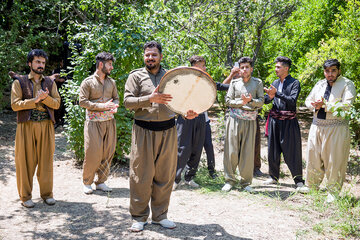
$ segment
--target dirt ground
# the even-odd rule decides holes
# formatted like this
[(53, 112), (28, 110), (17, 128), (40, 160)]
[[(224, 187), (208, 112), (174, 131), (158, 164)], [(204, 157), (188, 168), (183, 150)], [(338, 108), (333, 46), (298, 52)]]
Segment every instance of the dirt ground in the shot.
[[(50, 206), (45, 205), (39, 196), (39, 187), (35, 176), (34, 180), (33, 199), (36, 204), (34, 209), (27, 209), (21, 206), (17, 191), (14, 160), (14, 144), (16, 125), (16, 115), (10, 111), (0, 113), (0, 239), (251, 239), (258, 240), (272, 239), (276, 240), (301, 239), (341, 239), (336, 233), (325, 236), (313, 231), (312, 227), (319, 219), (319, 213), (312, 211), (302, 211), (303, 207), (309, 203), (309, 198), (305, 195), (294, 193), (294, 186), (286, 166), (282, 162), (282, 167), (285, 177), (280, 180), (280, 185), (263, 186), (262, 183), (267, 177), (255, 178), (253, 184), (256, 191), (253, 195), (239, 190), (234, 190), (229, 193), (203, 191), (205, 187), (195, 190), (182, 186), (172, 194), (168, 217), (177, 224), (177, 228), (173, 230), (168, 230), (156, 225), (148, 224), (142, 233), (130, 233), (127, 229), (131, 224), (131, 219), (128, 211), (129, 203), (129, 186), (126, 168), (113, 170), (107, 184), (113, 188), (113, 192), (109, 194), (96, 191), (91, 195), (86, 195), (82, 192), (81, 169), (74, 164), (73, 155), (66, 147), (66, 138), (60, 127), (56, 131), (56, 150), (54, 160), (54, 196), (57, 201), (56, 205)], [(216, 153), (216, 169), (222, 171), (222, 143), (214, 141)], [(266, 157), (266, 141), (263, 136), (262, 141), (263, 172), (267, 172)], [(305, 130), (309, 128), (309, 122), (302, 121), (301, 126), (303, 130), (303, 148), (305, 151), (307, 134)], [(359, 178), (351, 190), (359, 197)], [(216, 135), (217, 119), (212, 120), (214, 138)], [(348, 182), (353, 182), (354, 177), (347, 177)]]

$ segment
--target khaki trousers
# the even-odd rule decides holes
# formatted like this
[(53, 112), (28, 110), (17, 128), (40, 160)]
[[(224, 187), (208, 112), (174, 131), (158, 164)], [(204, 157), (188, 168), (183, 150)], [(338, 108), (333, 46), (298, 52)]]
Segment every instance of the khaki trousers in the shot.
[(240, 184), (245, 186), (251, 184), (253, 176), (254, 162), (255, 143), (256, 127), (256, 120), (244, 120), (236, 118), (229, 116), (226, 122), (226, 134), (224, 148), (224, 161), (223, 159), (224, 167), (225, 181), (231, 185), (235, 185), (237, 181), (235, 174), (236, 172), (236, 168), (238, 168), (241, 177)]
[(96, 173), (98, 177), (95, 183), (97, 185), (105, 182), (109, 174), (110, 170), (111, 163), (115, 152), (117, 140), (116, 131), (116, 123), (115, 118), (107, 121), (90, 121), (86, 120), (84, 127), (84, 141), (85, 155), (83, 167), (83, 183), (86, 185), (91, 185), (94, 181), (95, 175)]
[(165, 131), (153, 131), (145, 129), (134, 124), (132, 131), (132, 143), (130, 159), (130, 213), (135, 221), (147, 221), (150, 212), (149, 204), (150, 198), (151, 200), (152, 221), (160, 221), (167, 218), (168, 207), (172, 190), (172, 186), (174, 182), (177, 162), (177, 132), (175, 126)]
[(37, 166), (37, 173), (36, 173), (40, 188), (40, 195), (43, 200), (53, 197), (53, 157), (55, 149), (55, 133), (53, 124), (51, 120), (45, 120), (39, 122), (33, 121), (29, 121), (22, 123), (18, 123), (17, 126), (15, 141), (15, 161), (18, 193), (22, 202), (32, 199), (33, 177)]
[(350, 149), (350, 134), (348, 125), (338, 126), (317, 126), (312, 124), (310, 129), (308, 138), (307, 157), (306, 182), (309, 186), (318, 188), (323, 179), (325, 173), (327, 180), (327, 187), (331, 190), (341, 190), (341, 188), (345, 179), (347, 165)]

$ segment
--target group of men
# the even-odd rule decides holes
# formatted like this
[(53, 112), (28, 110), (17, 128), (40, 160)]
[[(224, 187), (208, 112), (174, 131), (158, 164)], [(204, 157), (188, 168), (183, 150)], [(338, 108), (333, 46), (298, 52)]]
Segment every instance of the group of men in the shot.
[[(184, 168), (185, 183), (195, 187), (199, 186), (193, 180), (199, 164), (202, 149), (211, 134), (207, 113), (199, 113), (189, 110), (185, 116), (180, 116), (175, 120), (176, 115), (165, 105), (172, 100), (172, 95), (159, 93), (159, 82), (167, 71), (160, 65), (163, 57), (162, 46), (157, 42), (151, 41), (144, 44), (144, 67), (133, 71), (129, 74), (125, 87), (123, 105), (134, 112), (130, 160), (130, 212), (133, 222), (129, 230), (136, 232), (143, 230), (151, 213), (152, 223), (171, 229), (176, 227), (175, 223), (167, 219), (167, 215), (171, 192), (179, 186)], [(299, 192), (307, 192), (302, 175), (302, 165), (300, 128), (296, 115), (296, 107), (300, 89), (300, 82), (289, 75), (291, 60), (286, 57), (277, 57), (275, 68), (278, 79), (265, 89), (261, 80), (252, 76), (254, 62), (248, 57), (242, 57), (226, 81), (230, 81), (230, 85), (217, 83), (218, 90), (227, 90), (226, 101), (229, 111), (226, 123), (226, 131), (224, 151), (224, 164), (225, 184), (221, 190), (229, 191), (237, 184), (236, 173), (238, 167), (240, 175), (240, 185), (244, 190), (252, 192), (251, 184), (254, 172), (254, 163), (258, 125), (257, 121), (258, 111), (264, 104), (273, 103), (266, 126), (268, 141), (269, 179), (264, 183), (271, 184), (279, 182), (280, 156), (282, 152)], [(11, 106), (17, 113), (17, 127), (15, 145), (15, 160), (18, 191), (23, 206), (30, 208), (35, 205), (31, 198), (33, 179), (36, 167), (41, 197), (48, 206), (55, 204), (52, 191), (53, 183), (53, 156), (55, 148), (54, 123), (54, 110), (60, 107), (60, 98), (56, 86), (50, 78), (43, 75), (47, 58), (45, 51), (36, 49), (29, 52), (27, 62), (30, 68), (30, 74), (15, 77), (11, 93)], [(332, 115), (331, 104), (342, 103), (344, 108), (351, 105), (356, 95), (354, 84), (346, 78), (340, 75), (340, 64), (336, 59), (326, 60), (324, 67), (325, 79), (318, 82), (306, 99), (306, 106), (315, 113), (308, 140), (306, 183), (312, 187), (318, 187), (326, 173), (330, 191), (340, 189), (344, 180), (350, 145), (350, 137), (348, 123), (345, 119)], [(86, 118), (84, 126), (84, 144), (85, 156), (83, 168), (83, 192), (90, 195), (93, 191), (92, 184), (95, 183), (95, 189), (108, 192), (113, 190), (105, 184), (109, 174), (111, 162), (116, 148), (116, 125), (114, 114), (119, 106), (119, 98), (115, 80), (109, 77), (115, 60), (112, 54), (104, 52), (96, 55), (96, 71), (81, 83), (79, 97), (79, 105), (86, 109)], [(191, 65), (206, 72), (206, 60), (200, 56), (193, 56), (190, 60)], [(213, 159), (208, 165), (210, 176), (216, 177)]]

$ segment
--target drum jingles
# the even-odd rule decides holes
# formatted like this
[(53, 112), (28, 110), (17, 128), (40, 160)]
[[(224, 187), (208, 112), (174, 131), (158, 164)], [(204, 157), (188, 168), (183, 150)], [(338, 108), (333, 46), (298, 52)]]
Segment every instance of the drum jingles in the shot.
[(167, 72), (162, 78), (159, 85), (159, 92), (172, 95), (172, 99), (166, 106), (173, 111), (177, 113), (185, 116), (188, 110), (192, 110), (197, 113), (201, 113), (209, 109), (213, 104), (216, 98), (216, 84), (209, 74), (197, 68), (191, 67), (177, 67)]

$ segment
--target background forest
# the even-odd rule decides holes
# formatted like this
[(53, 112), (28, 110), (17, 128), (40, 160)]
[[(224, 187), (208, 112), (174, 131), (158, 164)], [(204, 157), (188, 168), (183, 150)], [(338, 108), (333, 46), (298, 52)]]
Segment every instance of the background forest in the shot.
[[(130, 71), (143, 66), (142, 47), (145, 41), (156, 40), (163, 44), (164, 66), (169, 69), (182, 65), (188, 65), (188, 58), (195, 54), (206, 57), (208, 71), (215, 81), (223, 81), (229, 73), (232, 66), (241, 56), (251, 56), (255, 59), (254, 75), (264, 81), (265, 86), (275, 80), (274, 59), (280, 55), (288, 56), (293, 60), (292, 75), (300, 80), (302, 88), (299, 104), (301, 106), (314, 84), (323, 77), (322, 64), (327, 58), (338, 58), (342, 64), (342, 74), (354, 82), (358, 91), (357, 100), (350, 110), (336, 109), (337, 113), (350, 119), (354, 146), (359, 147), (360, 132), (360, 0), (243, 0), (237, 1), (221, 0), (182, 0), (164, 1), (148, 0), (140, 1), (90, 0), (61, 0), (38, 1), (4, 0), (0, 6), (0, 98), (1, 109), (9, 108), (9, 93), (12, 80), (6, 75), (10, 70), (26, 74), (26, 56), (31, 48), (42, 48), (49, 54), (50, 58), (46, 68), (48, 75), (63, 59), (68, 77), (66, 86), (61, 90), (64, 95), (68, 112), (66, 130), (69, 144), (80, 162), (83, 157), (83, 133), (84, 111), (77, 105), (78, 89), (82, 80), (94, 71), (96, 54), (102, 51), (112, 52), (116, 59), (111, 77), (117, 80), (119, 94), (122, 99), (126, 79)], [(132, 120), (132, 113), (121, 106), (116, 114), (118, 137), (116, 157), (120, 159), (129, 150)], [(218, 98), (221, 106), (223, 96), (219, 94)]]

